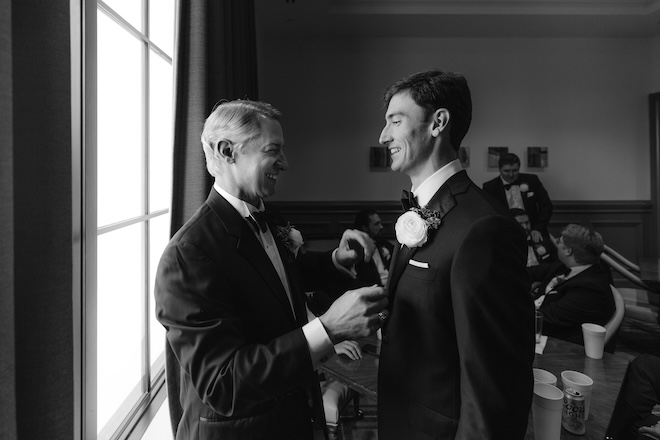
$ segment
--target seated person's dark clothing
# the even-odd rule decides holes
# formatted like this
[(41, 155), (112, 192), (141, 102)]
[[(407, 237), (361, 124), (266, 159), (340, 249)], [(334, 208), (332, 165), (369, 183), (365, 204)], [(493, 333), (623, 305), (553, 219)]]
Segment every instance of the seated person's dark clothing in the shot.
[(560, 261), (527, 268), (532, 282), (540, 282), (539, 286), (533, 293), (535, 300), (545, 294), (542, 304), (538, 310), (543, 313), (543, 334), (572, 342), (580, 345), (584, 345), (581, 324), (586, 323), (592, 323), (604, 325), (611, 319), (616, 309), (610, 286), (611, 280), (611, 273), (608, 268), (600, 263), (596, 263), (579, 273), (557, 284), (546, 295), (546, 287), (556, 275), (569, 274), (569, 269)]
[(307, 303), (308, 308), (314, 315), (318, 316), (324, 313), (337, 298), (349, 290), (354, 290), (366, 286), (381, 285), (381, 279), (373, 260), (368, 262), (360, 261), (354, 265), (357, 275), (355, 279), (344, 277), (339, 281), (320, 290), (316, 291), (308, 298)]
[(550, 263), (557, 261), (557, 253), (556, 246), (551, 241), (549, 235), (543, 233), (541, 242), (537, 243), (534, 242), (530, 236), (527, 241), (528, 247), (528, 257), (527, 268), (535, 264), (531, 264), (535, 258), (538, 264)]
[(607, 435), (615, 440), (649, 439), (639, 435), (638, 428), (645, 426), (652, 426), (660, 421), (660, 417), (652, 413), (654, 407), (660, 403), (660, 358), (649, 354), (643, 354), (634, 359), (629, 366), (622, 384), (608, 428)]

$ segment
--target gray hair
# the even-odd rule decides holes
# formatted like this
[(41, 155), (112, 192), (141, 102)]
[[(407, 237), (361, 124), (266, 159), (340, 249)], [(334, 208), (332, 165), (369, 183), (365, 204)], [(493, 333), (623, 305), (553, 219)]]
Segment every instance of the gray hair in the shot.
[(261, 131), (261, 123), (260, 118), (267, 118), (279, 121), (281, 117), (281, 112), (268, 103), (258, 101), (242, 100), (235, 100), (222, 102), (216, 106), (205, 122), (201, 137), (202, 144), (206, 159), (207, 170), (214, 177), (223, 173), (220, 164), (221, 158), (218, 151), (218, 144), (223, 141), (233, 144), (240, 148), (248, 141), (260, 135)]

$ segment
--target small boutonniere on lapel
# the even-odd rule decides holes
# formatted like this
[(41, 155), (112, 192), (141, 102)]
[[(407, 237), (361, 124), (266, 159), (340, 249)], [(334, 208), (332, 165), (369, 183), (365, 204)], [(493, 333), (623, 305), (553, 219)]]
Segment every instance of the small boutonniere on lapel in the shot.
[(440, 212), (424, 208), (415, 208), (413, 207), (398, 218), (395, 225), (396, 237), (400, 243), (410, 248), (423, 246), (428, 240), (429, 230), (437, 229), (441, 225)]
[(529, 187), (526, 183), (522, 183), (519, 187), (520, 192), (522, 192), (524, 193), (529, 191)]
[(287, 222), (286, 226), (276, 226), (276, 236), (295, 257), (297, 257), (298, 252), (304, 244), (303, 238), (301, 232), (295, 228), (288, 222)]

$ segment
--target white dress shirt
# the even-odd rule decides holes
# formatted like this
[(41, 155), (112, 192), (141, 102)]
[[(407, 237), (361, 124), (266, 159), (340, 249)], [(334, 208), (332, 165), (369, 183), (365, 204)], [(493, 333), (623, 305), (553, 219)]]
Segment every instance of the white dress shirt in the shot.
[[(320, 364), (326, 361), (329, 355), (334, 354), (334, 348), (324, 327), (319, 318), (315, 318), (302, 327), (303, 332), (308, 344), (314, 369), (318, 368)], [(281, 280), (287, 295), (292, 311), (295, 317), (295, 312), (291, 298), (291, 294), (286, 272), (270, 229), (267, 224), (266, 232), (262, 232), (259, 228), (252, 227), (253, 232), (264, 248)], [(234, 207), (241, 216), (245, 218), (250, 216), (252, 212), (259, 211), (264, 209), (263, 201), (260, 201), (260, 206), (256, 207), (241, 200), (230, 194), (222, 188), (216, 183), (213, 188)], [(333, 261), (337, 267), (336, 259), (333, 252)]]
[(410, 189), (415, 196), (420, 207), (425, 207), (441, 186), (451, 177), (463, 169), (459, 159), (455, 159), (438, 170), (426, 179), (416, 188)]
[[(508, 190), (505, 188), (505, 192), (508, 205), (510, 209), (514, 208), (518, 208), (524, 210), (525, 210), (520, 189), (520, 186), (516, 184), (511, 186)], [(510, 184), (500, 176), (501, 180), (504, 185)]]

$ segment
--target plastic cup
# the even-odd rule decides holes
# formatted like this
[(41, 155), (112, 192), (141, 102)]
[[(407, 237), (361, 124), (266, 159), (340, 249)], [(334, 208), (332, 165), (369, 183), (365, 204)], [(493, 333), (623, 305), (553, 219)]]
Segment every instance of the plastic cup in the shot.
[(536, 344), (540, 343), (541, 339), (543, 322), (543, 315), (541, 312), (537, 311), (535, 313), (535, 324)]
[(562, 382), (564, 390), (569, 387), (581, 393), (585, 399), (585, 420), (587, 420), (589, 416), (590, 404), (593, 386), (593, 380), (588, 376), (580, 372), (571, 370), (566, 370), (561, 373)]
[(556, 376), (549, 371), (537, 368), (533, 368), (533, 373), (535, 384), (536, 382), (545, 383), (551, 385), (556, 386), (557, 382)]
[(534, 393), (532, 405), (532, 412), (534, 432), (534, 438), (537, 440), (560, 440), (563, 402), (563, 392), (555, 386), (539, 382), (534, 383), (534, 384)]
[(602, 359), (603, 355), (604, 345), (606, 333), (606, 329), (600, 325), (589, 323), (584, 323), (582, 326), (585, 352), (588, 357), (595, 359)]

